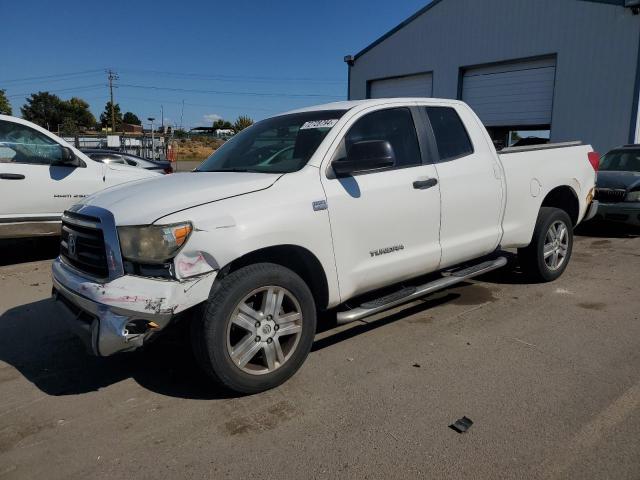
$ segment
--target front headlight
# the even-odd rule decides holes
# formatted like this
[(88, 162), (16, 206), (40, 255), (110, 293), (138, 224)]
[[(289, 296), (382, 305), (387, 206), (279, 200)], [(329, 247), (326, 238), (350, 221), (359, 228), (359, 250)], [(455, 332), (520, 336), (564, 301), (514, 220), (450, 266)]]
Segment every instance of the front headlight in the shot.
[(625, 201), (632, 202), (640, 202), (640, 190), (638, 191), (633, 191), (627, 194), (625, 200)]
[(123, 257), (128, 260), (141, 263), (162, 263), (174, 257), (180, 248), (186, 241), (192, 230), (192, 226), (189, 222), (170, 225), (133, 226), (119, 227), (118, 231), (121, 249)]

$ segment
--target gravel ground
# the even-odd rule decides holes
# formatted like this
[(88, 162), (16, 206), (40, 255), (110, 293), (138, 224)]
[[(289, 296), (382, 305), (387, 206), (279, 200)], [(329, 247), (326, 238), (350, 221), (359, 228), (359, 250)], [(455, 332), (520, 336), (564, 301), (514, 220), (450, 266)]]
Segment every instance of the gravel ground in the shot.
[[(0, 478), (217, 478), (405, 478), (640, 478), (640, 237), (598, 226), (577, 236), (573, 259), (565, 275), (553, 284), (525, 284), (513, 266), (370, 320), (319, 333), (310, 357), (297, 375), (279, 389), (243, 398), (211, 386), (199, 372), (178, 331), (141, 352), (104, 359), (89, 357), (60, 320), (51, 314), (49, 260), (55, 256), (56, 241), (4, 242), (0, 251)], [(465, 415), (475, 422), (467, 433), (457, 434), (448, 425)]]

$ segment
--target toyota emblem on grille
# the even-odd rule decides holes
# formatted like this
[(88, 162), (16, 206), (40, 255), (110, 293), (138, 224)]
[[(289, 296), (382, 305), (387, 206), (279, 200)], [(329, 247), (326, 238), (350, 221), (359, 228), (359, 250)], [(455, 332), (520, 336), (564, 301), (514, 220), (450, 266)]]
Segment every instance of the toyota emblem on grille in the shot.
[(69, 255), (75, 257), (76, 253), (76, 238), (74, 234), (70, 233), (69, 232), (67, 244), (67, 248)]

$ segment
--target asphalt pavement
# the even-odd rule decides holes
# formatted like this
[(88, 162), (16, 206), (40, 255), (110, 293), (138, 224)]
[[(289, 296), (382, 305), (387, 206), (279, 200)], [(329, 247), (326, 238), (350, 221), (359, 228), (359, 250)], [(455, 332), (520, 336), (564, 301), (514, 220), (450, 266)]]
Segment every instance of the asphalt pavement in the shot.
[[(80, 343), (51, 311), (50, 264), (57, 248), (53, 240), (4, 242), (0, 247), (0, 479), (141, 478), (319, 478), (449, 478), (640, 479), (640, 236), (599, 227), (578, 235), (570, 267), (558, 281), (547, 284), (525, 284), (515, 265), (364, 322), (319, 332), (312, 353), (300, 371), (283, 386), (263, 394), (241, 397), (212, 386), (199, 371), (179, 330), (145, 350), (104, 359), (86, 356)], [(449, 426), (464, 415), (474, 422), (466, 433), (459, 434)]]

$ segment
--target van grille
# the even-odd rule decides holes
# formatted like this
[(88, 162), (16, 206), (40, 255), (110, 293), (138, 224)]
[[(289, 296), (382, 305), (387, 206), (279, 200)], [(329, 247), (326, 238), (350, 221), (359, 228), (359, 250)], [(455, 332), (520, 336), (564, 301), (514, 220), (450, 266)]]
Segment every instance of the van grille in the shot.
[(616, 189), (596, 188), (595, 193), (595, 199), (601, 202), (608, 203), (613, 203), (624, 202), (626, 195), (626, 190)]
[(100, 220), (94, 217), (65, 212), (62, 221), (62, 227), (60, 253), (64, 261), (76, 269), (93, 277), (103, 279), (109, 276), (108, 266), (103, 232), (100, 225)]

